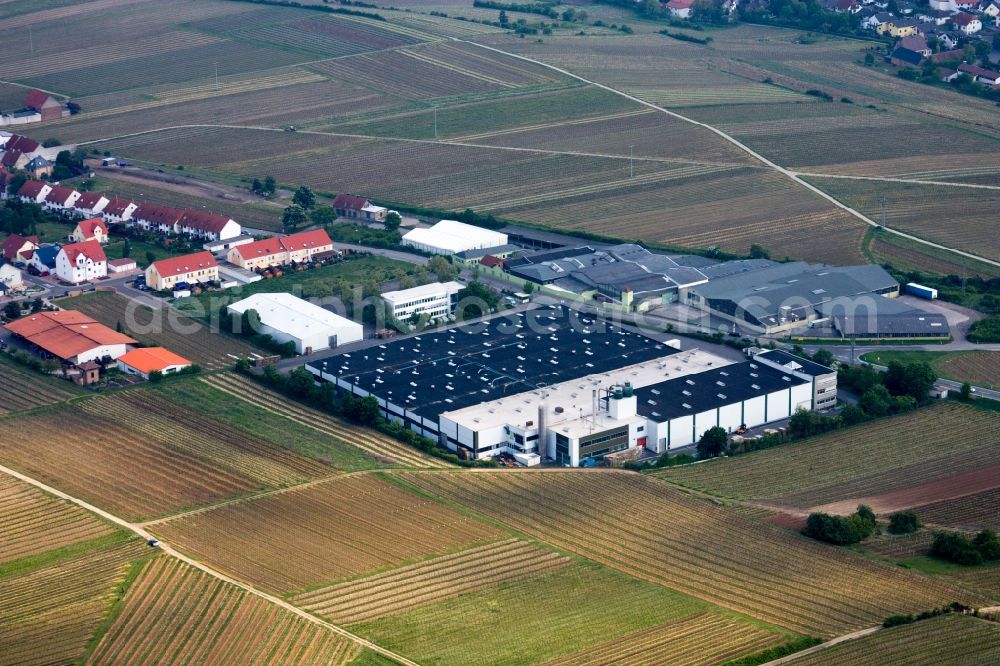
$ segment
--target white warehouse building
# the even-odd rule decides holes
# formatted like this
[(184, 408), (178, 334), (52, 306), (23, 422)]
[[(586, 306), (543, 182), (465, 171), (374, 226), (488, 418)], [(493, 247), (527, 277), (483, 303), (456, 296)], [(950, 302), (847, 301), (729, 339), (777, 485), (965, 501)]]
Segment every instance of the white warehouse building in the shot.
[(497, 247), (508, 244), (507, 234), (451, 220), (443, 220), (429, 228), (416, 228), (403, 235), (401, 244), (432, 254), (453, 255), (463, 251)]
[(228, 306), (227, 311), (231, 314), (242, 314), (251, 309), (257, 311), (261, 324), (259, 333), (269, 335), (280, 343), (293, 342), (298, 354), (307, 354), (361, 340), (365, 337), (362, 324), (350, 320), (314, 304), (286, 293), (257, 293)]
[(397, 321), (405, 321), (415, 314), (429, 316), (432, 320), (450, 316), (454, 311), (456, 294), (464, 288), (463, 284), (453, 281), (443, 283), (436, 282), (408, 289), (386, 292), (380, 295), (391, 309), (392, 315)]

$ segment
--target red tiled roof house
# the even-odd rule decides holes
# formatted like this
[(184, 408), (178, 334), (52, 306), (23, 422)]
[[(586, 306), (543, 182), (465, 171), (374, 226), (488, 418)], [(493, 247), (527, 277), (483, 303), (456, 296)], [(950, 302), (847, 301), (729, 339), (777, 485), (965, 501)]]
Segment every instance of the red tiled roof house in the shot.
[(107, 276), (107, 257), (99, 242), (95, 240), (89, 240), (84, 242), (68, 244), (62, 247), (56, 258), (56, 276), (62, 281), (73, 284), (78, 284)]
[(108, 227), (102, 217), (95, 217), (90, 219), (80, 221), (69, 236), (71, 241), (79, 243), (91, 240), (94, 240), (102, 244), (108, 242)]

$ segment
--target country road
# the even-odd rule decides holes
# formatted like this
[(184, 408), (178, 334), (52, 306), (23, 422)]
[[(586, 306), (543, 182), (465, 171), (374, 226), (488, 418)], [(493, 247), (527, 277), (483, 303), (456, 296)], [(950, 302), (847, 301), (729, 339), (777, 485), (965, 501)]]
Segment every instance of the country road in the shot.
[[(173, 557), (221, 581), (238, 587), (310, 622), (321, 626), (362, 646), (407, 666), (419, 666), (418, 664), (329, 622), (320, 619), (275, 596), (271, 595), (230, 577), (206, 565), (183, 554), (161, 541), (158, 547), (167, 555)], [(27, 483), (45, 492), (70, 502), (104, 519), (130, 531), (148, 541), (155, 538), (140, 524), (129, 522), (78, 498), (72, 496), (44, 483), (0, 464), (1, 472)]]

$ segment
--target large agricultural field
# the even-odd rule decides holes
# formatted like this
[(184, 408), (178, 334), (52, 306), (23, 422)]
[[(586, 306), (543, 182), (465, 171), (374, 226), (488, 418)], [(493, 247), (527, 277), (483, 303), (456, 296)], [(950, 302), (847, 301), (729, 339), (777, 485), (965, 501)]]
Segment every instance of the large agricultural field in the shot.
[(238, 430), (182, 406), (166, 402), (155, 393), (142, 389), (88, 399), (69, 405), (0, 420), (0, 455), (8, 464), (130, 518), (151, 517), (223, 499), (296, 484), (337, 473), (331, 466), (285, 449), (281, 445)]
[[(170, 0), (151, 11), (151, 0), (102, 0), (0, 18), (4, 79), (75, 97), (85, 112), (47, 123), (43, 133), (133, 159), (232, 184), (271, 173), (289, 187), (306, 184), (321, 192), (358, 192), (392, 205), (417, 205), (458, 210), (471, 207), (519, 221), (693, 248), (716, 247), (745, 254), (754, 241), (776, 256), (844, 263), (862, 261), (865, 224), (715, 132), (720, 130), (782, 166), (809, 172), (997, 183), (998, 111), (987, 102), (896, 78), (882, 68), (861, 66), (865, 42), (823, 37), (800, 43), (798, 31), (745, 25), (714, 32), (708, 46), (682, 42), (655, 34), (660, 25), (613, 6), (586, 5), (605, 25), (562, 26), (542, 39), (518, 39), (497, 28), (461, 19), (495, 20), (496, 13), (459, 0), (372, 11), (383, 19), (210, 0)], [(901, 214), (895, 222), (902, 230), (995, 259), (970, 212), (944, 235)], [(65, 51), (28, 59), (22, 39), (29, 24), (36, 40), (57, 39)], [(67, 19), (99, 24), (102, 47), (65, 28)], [(812, 179), (853, 206), (856, 199), (830, 179)], [(940, 198), (933, 186), (916, 184), (910, 198), (920, 201)], [(248, 221), (267, 226), (261, 206), (245, 210)], [(607, 28), (626, 21), (635, 35)], [(818, 90), (832, 97), (832, 103), (807, 92)], [(292, 136), (279, 131), (290, 124), (300, 131)], [(538, 17), (510, 11), (511, 19)], [(125, 33), (130, 44), (115, 48)]]
[[(823, 636), (871, 625), (892, 609), (933, 607), (965, 593), (891, 567), (879, 565), (739, 516), (644, 477), (623, 472), (594, 475), (574, 473), (530, 474), (438, 474), (400, 474), (405, 480), (426, 491), (479, 512), (493, 514), (492, 507), (503, 506), (507, 510), (496, 517), (514, 529), (632, 575), (800, 633)], [(642, 511), (642, 521), (628, 518)]]
[[(227, 505), (155, 525), (155, 532), (201, 558), (210, 559), (236, 577), (275, 593), (293, 592), (458, 549), (496, 539), (501, 534), (497, 528), (430, 500), (399, 488), (376, 476), (366, 475), (332, 480), (303, 489), (268, 495), (257, 500)], [(254, 540), (254, 548), (248, 552), (241, 539)], [(237, 534), (243, 535), (239, 540), (231, 538)]]
[(892, 511), (941, 498), (954, 497), (996, 487), (1000, 462), (997, 434), (1000, 416), (995, 412), (952, 404), (945, 404), (868, 424), (864, 424), (774, 449), (656, 472), (655, 476), (671, 483), (722, 497), (745, 500), (765, 500), (776, 505), (801, 509), (823, 506), (849, 512), (863, 500), (878, 511)]

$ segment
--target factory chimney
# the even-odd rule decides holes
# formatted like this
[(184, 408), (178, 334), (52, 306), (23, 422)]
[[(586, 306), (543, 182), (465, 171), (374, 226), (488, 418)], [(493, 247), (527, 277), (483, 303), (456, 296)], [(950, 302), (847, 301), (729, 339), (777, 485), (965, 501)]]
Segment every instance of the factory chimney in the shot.
[(544, 401), (538, 405), (538, 437), (536, 445), (536, 450), (538, 454), (543, 460), (548, 457), (547, 444), (546, 417), (546, 404)]

